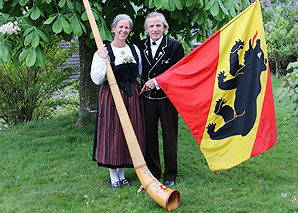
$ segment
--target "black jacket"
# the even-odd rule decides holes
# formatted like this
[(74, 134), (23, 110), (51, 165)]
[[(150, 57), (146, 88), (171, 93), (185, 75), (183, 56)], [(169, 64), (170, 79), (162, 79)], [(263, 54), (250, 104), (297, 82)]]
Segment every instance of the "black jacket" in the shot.
[[(145, 39), (140, 41), (137, 45), (140, 50), (142, 58), (142, 86), (149, 80), (163, 73), (185, 56), (183, 47), (181, 43), (173, 39), (166, 36), (163, 36), (162, 42), (160, 44), (154, 58), (152, 58), (150, 38)], [(153, 99), (161, 99), (168, 98), (162, 90), (163, 89), (157, 90), (156, 89), (149, 92), (145, 92), (144, 95), (146, 98)]]

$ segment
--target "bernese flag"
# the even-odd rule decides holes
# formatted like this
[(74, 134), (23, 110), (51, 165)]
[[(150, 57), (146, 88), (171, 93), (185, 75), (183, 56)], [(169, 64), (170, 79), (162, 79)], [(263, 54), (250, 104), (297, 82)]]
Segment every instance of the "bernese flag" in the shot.
[(155, 78), (159, 85), (167, 95), (178, 111), (193, 135), (206, 159), (211, 171), (225, 170), (237, 165), (254, 156), (264, 152), (274, 146), (277, 138), (274, 105), (270, 73), (260, 3), (256, 1), (200, 45), (163, 74)]

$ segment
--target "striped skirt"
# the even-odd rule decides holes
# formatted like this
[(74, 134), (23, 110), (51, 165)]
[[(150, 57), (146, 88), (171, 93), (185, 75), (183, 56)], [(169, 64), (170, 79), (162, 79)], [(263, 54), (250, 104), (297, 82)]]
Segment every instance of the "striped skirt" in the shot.
[[(133, 166), (128, 148), (121, 125), (112, 96), (108, 83), (104, 82), (100, 87), (99, 91), (96, 123), (95, 127), (95, 131), (93, 151), (93, 161), (97, 161), (98, 165), (110, 168), (132, 168)], [(141, 149), (144, 155), (144, 142), (145, 138), (144, 127), (144, 117), (143, 103), (141, 99), (138, 95), (141, 87), (137, 83), (133, 96), (129, 97), (121, 90), (120, 91), (129, 116)]]

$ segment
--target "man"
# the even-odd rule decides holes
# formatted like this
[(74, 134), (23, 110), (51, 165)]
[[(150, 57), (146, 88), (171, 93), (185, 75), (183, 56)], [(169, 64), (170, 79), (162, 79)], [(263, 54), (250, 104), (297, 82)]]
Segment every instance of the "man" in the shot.
[(167, 70), (181, 59), (184, 57), (184, 50), (180, 42), (166, 36), (169, 26), (163, 14), (156, 12), (152, 12), (147, 17), (144, 24), (145, 31), (150, 37), (140, 41), (138, 46), (141, 52), (143, 69), (142, 76), (142, 93), (144, 93), (145, 123), (146, 140), (145, 157), (146, 162), (149, 169), (156, 179), (160, 179), (161, 175), (161, 171), (158, 136), (158, 122), (161, 121), (163, 140), (164, 164), (165, 164), (164, 179), (164, 185), (169, 187), (175, 184), (177, 173), (177, 145), (178, 123), (178, 113), (177, 111), (165, 94), (160, 88), (154, 78)]

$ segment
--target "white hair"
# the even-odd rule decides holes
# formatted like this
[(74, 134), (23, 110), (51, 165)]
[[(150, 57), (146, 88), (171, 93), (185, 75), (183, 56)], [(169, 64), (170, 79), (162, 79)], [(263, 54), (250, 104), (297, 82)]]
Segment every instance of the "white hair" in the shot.
[(167, 34), (168, 33), (169, 25), (166, 20), (164, 15), (162, 13), (156, 12), (152, 12), (148, 14), (146, 18), (144, 23), (144, 27), (147, 27), (148, 18), (152, 18), (159, 17), (161, 18), (162, 22), (164, 25), (166, 29), (165, 28), (164, 34)]
[(130, 30), (132, 30), (133, 24), (132, 19), (126, 14), (120, 14), (115, 17), (111, 26), (111, 27), (113, 31), (114, 27), (115, 29), (119, 21), (123, 20), (127, 20), (129, 22), (130, 26)]

